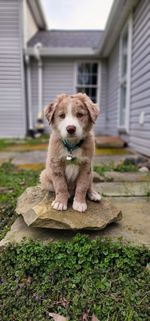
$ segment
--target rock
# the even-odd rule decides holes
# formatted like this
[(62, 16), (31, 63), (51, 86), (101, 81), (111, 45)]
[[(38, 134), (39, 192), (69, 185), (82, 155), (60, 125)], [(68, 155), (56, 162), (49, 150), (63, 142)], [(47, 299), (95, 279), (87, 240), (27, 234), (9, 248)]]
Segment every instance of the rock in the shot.
[(139, 171), (142, 172), (149, 172), (149, 169), (146, 167), (144, 166), (140, 168)]
[(150, 160), (149, 160), (144, 163), (139, 163), (138, 166), (139, 168), (144, 167), (148, 168), (149, 171), (150, 169)]
[(72, 204), (70, 203), (67, 211), (58, 211), (51, 208), (51, 204), (54, 198), (53, 194), (42, 190), (40, 186), (27, 188), (27, 189), (18, 199), (16, 211), (17, 213), (22, 215), (26, 224), (29, 226), (56, 229), (66, 229), (70, 230), (83, 229), (89, 229), (94, 230), (99, 229), (103, 229), (110, 223), (119, 221), (122, 217), (121, 211), (114, 206), (112, 204), (110, 201), (104, 199), (99, 203), (87, 201), (88, 205), (88, 210), (84, 213), (80, 213), (72, 209)]
[(143, 156), (139, 156), (137, 157), (136, 158), (136, 164), (143, 164), (147, 161), (147, 157)]
[(139, 156), (135, 155), (137, 156), (130, 156), (126, 157), (123, 163), (126, 165), (130, 165), (131, 164), (136, 165), (140, 166), (138, 165), (144, 166), (140, 164), (142, 164), (146, 162), (147, 158), (143, 156)]
[(118, 136), (97, 136), (95, 139), (96, 147), (101, 148), (123, 148), (125, 146), (125, 142)]
[(97, 172), (93, 172), (93, 182), (96, 183), (104, 182), (105, 180), (104, 176), (99, 175)]

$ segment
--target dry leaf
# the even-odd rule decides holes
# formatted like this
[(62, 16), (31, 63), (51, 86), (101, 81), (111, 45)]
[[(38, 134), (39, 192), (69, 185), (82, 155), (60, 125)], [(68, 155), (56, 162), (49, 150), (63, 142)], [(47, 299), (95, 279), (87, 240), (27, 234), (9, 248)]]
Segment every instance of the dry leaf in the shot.
[(49, 313), (49, 317), (50, 315), (54, 320), (55, 321), (68, 321), (68, 319), (67, 318), (55, 313)]
[(92, 317), (92, 321), (99, 321), (93, 313)]

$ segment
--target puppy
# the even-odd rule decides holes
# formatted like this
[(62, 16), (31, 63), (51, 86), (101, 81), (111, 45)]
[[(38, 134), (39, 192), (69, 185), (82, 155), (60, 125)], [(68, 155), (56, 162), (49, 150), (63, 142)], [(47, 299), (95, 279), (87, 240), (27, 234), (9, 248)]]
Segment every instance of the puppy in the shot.
[(72, 95), (63, 94), (58, 96), (54, 102), (49, 104), (45, 109), (45, 115), (49, 123), (52, 127), (52, 132), (50, 136), (47, 158), (45, 171), (44, 169), (40, 176), (40, 181), (43, 189), (55, 192), (55, 199), (52, 203), (52, 207), (57, 210), (66, 210), (67, 208), (68, 199), (72, 196), (74, 196), (73, 203), (73, 209), (80, 212), (86, 211), (87, 207), (86, 200), (86, 196), (93, 201), (100, 201), (101, 197), (98, 193), (93, 190), (92, 185), (92, 168), (91, 164), (95, 149), (95, 145), (94, 136), (92, 130), (92, 126), (95, 122), (99, 112), (97, 105), (93, 103), (89, 97), (86, 94), (79, 93)]

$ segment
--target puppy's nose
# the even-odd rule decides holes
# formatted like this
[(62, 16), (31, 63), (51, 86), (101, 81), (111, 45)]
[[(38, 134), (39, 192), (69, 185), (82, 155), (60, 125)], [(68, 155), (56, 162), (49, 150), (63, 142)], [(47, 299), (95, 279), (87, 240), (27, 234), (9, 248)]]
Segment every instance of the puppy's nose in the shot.
[(76, 127), (72, 125), (68, 125), (66, 128), (67, 132), (70, 134), (74, 134), (76, 130)]

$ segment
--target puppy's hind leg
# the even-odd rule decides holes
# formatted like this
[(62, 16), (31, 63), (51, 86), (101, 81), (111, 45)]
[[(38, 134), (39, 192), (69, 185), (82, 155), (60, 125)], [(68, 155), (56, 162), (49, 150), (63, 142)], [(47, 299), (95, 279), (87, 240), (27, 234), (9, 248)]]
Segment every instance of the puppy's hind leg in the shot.
[(92, 185), (88, 190), (87, 193), (87, 197), (90, 198), (88, 199), (92, 201), (99, 202), (101, 199), (101, 195), (93, 189)]
[(53, 184), (50, 177), (49, 176), (46, 169), (45, 169), (41, 172), (40, 177), (40, 181), (42, 189), (45, 190), (49, 191), (54, 192), (54, 189)]

